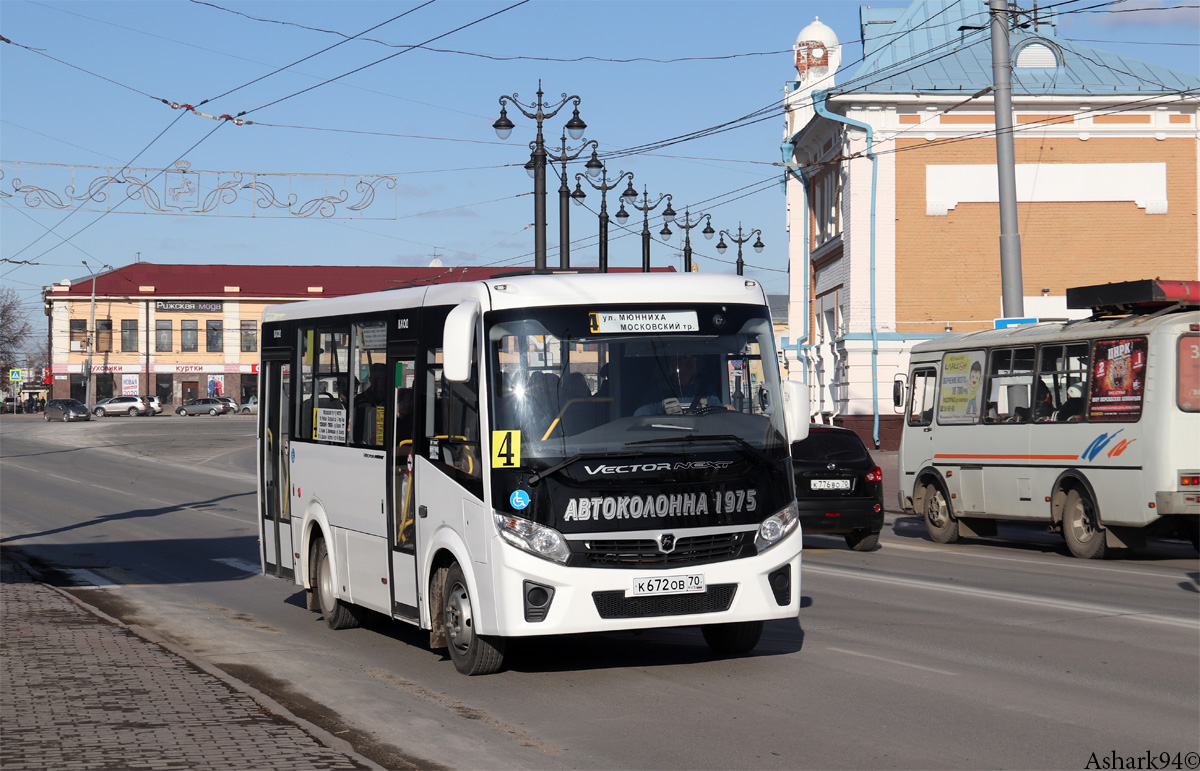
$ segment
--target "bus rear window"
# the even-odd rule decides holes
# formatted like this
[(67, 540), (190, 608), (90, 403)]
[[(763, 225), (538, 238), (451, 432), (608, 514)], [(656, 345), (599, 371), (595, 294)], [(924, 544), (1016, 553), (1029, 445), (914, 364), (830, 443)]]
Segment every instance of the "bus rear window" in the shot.
[(810, 430), (808, 437), (801, 441), (792, 443), (792, 458), (797, 461), (818, 462), (835, 460), (845, 463), (867, 459), (869, 455), (862, 440), (854, 433), (824, 430), (815, 428)]
[(1179, 337), (1177, 363), (1177, 405), (1180, 410), (1187, 412), (1195, 412), (1200, 411), (1200, 334), (1186, 334)]

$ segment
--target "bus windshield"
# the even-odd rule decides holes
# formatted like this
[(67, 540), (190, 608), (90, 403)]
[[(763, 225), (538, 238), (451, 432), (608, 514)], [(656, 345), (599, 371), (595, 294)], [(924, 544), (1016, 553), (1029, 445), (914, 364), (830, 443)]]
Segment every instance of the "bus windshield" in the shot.
[(686, 444), (689, 452), (737, 449), (774, 458), (787, 455), (782, 400), (775, 384), (780, 383), (771, 321), (762, 307), (722, 305), (664, 306), (654, 307), (584, 307), (526, 308), (488, 313), (488, 359), (493, 429), (519, 436), (522, 467), (542, 466), (557, 459), (635, 452), (661, 452), (659, 445)]

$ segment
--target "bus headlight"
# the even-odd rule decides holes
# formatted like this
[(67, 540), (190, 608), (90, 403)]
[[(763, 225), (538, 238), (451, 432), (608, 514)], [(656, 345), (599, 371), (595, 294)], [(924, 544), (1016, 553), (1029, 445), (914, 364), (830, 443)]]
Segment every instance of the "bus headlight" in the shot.
[(788, 506), (762, 522), (755, 539), (755, 545), (760, 553), (773, 546), (796, 529), (798, 525), (798, 506), (794, 499)]
[(509, 543), (538, 557), (565, 564), (570, 556), (570, 550), (562, 534), (552, 528), (540, 525), (532, 521), (494, 512), (494, 522), (502, 538)]

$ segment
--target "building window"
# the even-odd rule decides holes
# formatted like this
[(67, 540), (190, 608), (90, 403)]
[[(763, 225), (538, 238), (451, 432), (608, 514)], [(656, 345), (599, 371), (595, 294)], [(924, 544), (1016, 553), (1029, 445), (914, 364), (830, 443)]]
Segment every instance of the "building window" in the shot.
[(181, 320), (181, 351), (186, 352), (194, 352), (198, 351), (198, 322), (195, 320)]
[(96, 352), (111, 352), (113, 343), (113, 324), (111, 319), (102, 319), (96, 321)]
[(124, 352), (134, 352), (138, 351), (138, 321), (135, 319), (123, 319), (121, 322), (121, 350)]
[(252, 352), (257, 351), (257, 335), (256, 322), (253, 320), (242, 320), (240, 323), (240, 350), (243, 352)]
[(208, 320), (206, 323), (206, 350), (209, 352), (223, 352), (223, 322), (219, 320)]
[(814, 237), (817, 247), (829, 241), (841, 234), (840, 209), (840, 167), (835, 167), (818, 179), (814, 186), (812, 202), (815, 223)]
[(85, 351), (87, 347), (87, 322), (83, 319), (69, 319), (70, 337), (70, 351)]
[(173, 333), (171, 320), (156, 320), (156, 351), (161, 352), (171, 352), (173, 349)]

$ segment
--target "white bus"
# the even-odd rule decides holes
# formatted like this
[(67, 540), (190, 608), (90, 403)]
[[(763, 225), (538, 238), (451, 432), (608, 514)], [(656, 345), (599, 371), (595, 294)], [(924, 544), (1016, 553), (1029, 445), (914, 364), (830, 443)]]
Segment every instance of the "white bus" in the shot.
[(894, 389), (896, 405), (905, 415), (899, 458), (901, 508), (924, 516), (929, 536), (938, 543), (953, 543), (963, 536), (995, 536), (997, 519), (1041, 521), (1062, 534), (1071, 553), (1080, 558), (1102, 558), (1109, 548), (1144, 547), (1146, 534), (1186, 536), (1196, 545), (1200, 518), (1200, 282), (1138, 281), (1068, 289), (1068, 307), (1093, 309), (1090, 318), (1064, 323), (1049, 322), (962, 334), (923, 342), (913, 346), (906, 384), (902, 375)]
[(766, 297), (758, 282), (730, 276), (559, 273), (502, 277), (275, 306), (263, 311), (259, 436), (261, 557), (264, 572), (294, 581), (333, 629), (354, 626), (368, 610), (430, 630), (430, 647), (446, 648), (459, 672), (485, 674), (501, 667), (508, 637), (698, 625), (717, 653), (745, 653), (757, 644), (764, 620), (796, 618), (799, 606), (801, 538), (790, 470), (789, 441), (807, 433), (807, 393), (800, 384), (781, 384)]

